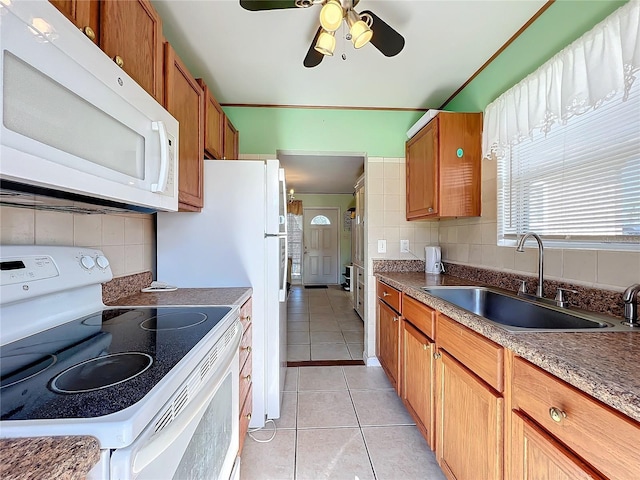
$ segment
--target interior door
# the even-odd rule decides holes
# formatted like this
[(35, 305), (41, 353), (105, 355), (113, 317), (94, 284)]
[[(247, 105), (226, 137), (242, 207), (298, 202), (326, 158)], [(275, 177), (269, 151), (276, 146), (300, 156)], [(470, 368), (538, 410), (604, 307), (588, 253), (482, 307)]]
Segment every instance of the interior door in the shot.
[(338, 284), (338, 261), (339, 255), (338, 232), (338, 223), (339, 213), (338, 208), (303, 208), (304, 217), (303, 236), (304, 246), (303, 281), (304, 285), (325, 284)]

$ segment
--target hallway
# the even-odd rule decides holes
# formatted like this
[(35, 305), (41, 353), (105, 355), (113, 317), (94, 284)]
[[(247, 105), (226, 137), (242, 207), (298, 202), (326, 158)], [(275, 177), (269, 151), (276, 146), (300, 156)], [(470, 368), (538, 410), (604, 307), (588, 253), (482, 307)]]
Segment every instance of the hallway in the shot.
[(351, 294), (337, 285), (330, 285), (326, 288), (306, 288), (301, 285), (293, 285), (290, 291), (287, 306), (288, 325), (287, 338), (288, 342), (287, 357), (288, 362), (363, 360), (364, 321), (353, 310)]

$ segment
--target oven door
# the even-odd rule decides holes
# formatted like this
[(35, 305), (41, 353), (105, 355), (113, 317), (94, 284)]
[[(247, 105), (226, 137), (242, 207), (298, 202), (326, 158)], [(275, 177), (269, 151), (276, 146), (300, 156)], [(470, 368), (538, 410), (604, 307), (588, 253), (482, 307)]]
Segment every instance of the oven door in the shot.
[[(240, 324), (237, 320), (218, 343), (225, 342), (225, 347), (209, 354), (140, 436), (128, 447), (116, 450), (112, 453), (110, 461), (110, 480), (179, 480), (230, 479), (239, 446), (239, 347), (241, 336)], [(189, 386), (206, 378), (194, 391), (193, 397), (189, 398)], [(102, 469), (98, 466), (95, 473)], [(209, 362), (215, 358), (214, 363)]]

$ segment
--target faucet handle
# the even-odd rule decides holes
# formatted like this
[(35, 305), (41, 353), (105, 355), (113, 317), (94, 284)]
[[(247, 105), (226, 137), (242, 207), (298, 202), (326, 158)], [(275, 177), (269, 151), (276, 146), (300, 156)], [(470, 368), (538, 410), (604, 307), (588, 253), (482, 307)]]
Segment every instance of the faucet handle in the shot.
[(557, 291), (555, 298), (556, 305), (562, 307), (567, 307), (569, 306), (569, 302), (565, 299), (564, 293), (567, 292), (574, 293), (572, 294), (577, 294), (578, 292), (574, 290), (567, 288), (559, 287), (558, 286)]
[(517, 279), (520, 283), (520, 285), (517, 293), (520, 294), (527, 293), (526, 284), (527, 281), (524, 279)]

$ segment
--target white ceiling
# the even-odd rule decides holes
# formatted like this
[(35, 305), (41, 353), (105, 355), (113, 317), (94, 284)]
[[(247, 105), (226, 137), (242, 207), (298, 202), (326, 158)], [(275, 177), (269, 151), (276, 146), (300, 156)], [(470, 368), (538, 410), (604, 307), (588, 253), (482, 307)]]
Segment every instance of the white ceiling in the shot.
[(286, 172), (286, 181), (288, 188), (293, 188), (296, 193), (315, 194), (349, 194), (354, 192), (354, 186), (358, 177), (364, 173), (364, 154), (332, 152), (311, 153), (288, 151), (278, 151), (277, 156)]
[[(231, 104), (378, 107), (383, 108), (438, 108), (463, 84), (545, 4), (545, 0), (361, 0), (356, 10), (370, 10), (403, 35), (406, 42), (403, 51), (395, 57), (385, 57), (370, 44), (358, 50), (342, 37), (337, 38), (336, 55), (325, 58), (318, 67), (307, 69), (302, 63), (318, 26), (319, 7), (251, 12), (240, 7), (238, 0), (152, 0), (163, 20), (164, 33), (194, 76), (203, 78), (221, 104)], [(296, 185), (298, 191), (329, 192), (344, 175), (343, 168), (334, 169), (328, 157), (320, 162), (301, 157), (296, 168), (296, 176), (313, 178), (317, 185)], [(290, 156), (288, 178), (297, 163)], [(327, 183), (319, 184), (327, 172), (332, 173)]]

